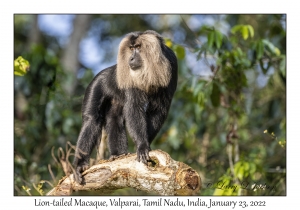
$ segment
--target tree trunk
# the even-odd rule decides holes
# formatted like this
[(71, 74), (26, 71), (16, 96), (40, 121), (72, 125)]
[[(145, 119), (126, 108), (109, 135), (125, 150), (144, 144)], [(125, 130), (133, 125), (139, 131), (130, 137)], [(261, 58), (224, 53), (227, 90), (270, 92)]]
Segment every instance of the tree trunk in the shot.
[(38, 15), (33, 15), (32, 19), (32, 24), (31, 28), (29, 32), (30, 33), (28, 37), (28, 42), (27, 40), (26, 47), (27, 51), (30, 51), (32, 46), (32, 45), (37, 44), (39, 44), (41, 40), (41, 32), (38, 26)]
[(62, 59), (61, 61), (65, 71), (70, 72), (70, 76), (66, 82), (65, 80), (64, 88), (68, 94), (73, 95), (76, 86), (77, 80), (77, 72), (80, 66), (79, 63), (78, 59), (79, 45), (82, 38), (83, 38), (87, 31), (90, 24), (91, 19), (91, 15), (76, 15), (73, 25), (73, 31), (69, 39), (69, 41), (65, 48), (63, 52)]

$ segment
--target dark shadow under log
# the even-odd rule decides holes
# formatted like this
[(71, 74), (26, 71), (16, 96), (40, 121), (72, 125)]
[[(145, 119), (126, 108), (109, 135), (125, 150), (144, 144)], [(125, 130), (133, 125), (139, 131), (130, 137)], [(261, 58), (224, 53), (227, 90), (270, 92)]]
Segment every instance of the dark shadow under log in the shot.
[(47, 195), (71, 195), (73, 191), (97, 191), (99, 195), (109, 194), (115, 190), (129, 187), (148, 192), (155, 193), (159, 195), (194, 195), (198, 193), (201, 187), (201, 179), (198, 173), (193, 169), (184, 163), (173, 160), (169, 155), (169, 154), (160, 150), (155, 150), (150, 152), (150, 156), (153, 162), (149, 162), (147, 166), (140, 162), (136, 161), (136, 154), (131, 154), (119, 157), (114, 161), (106, 160), (100, 161), (98, 164), (91, 167), (83, 173), (84, 181), (85, 182), (82, 186), (75, 182), (72, 174), (61, 179), (56, 187), (51, 190)]

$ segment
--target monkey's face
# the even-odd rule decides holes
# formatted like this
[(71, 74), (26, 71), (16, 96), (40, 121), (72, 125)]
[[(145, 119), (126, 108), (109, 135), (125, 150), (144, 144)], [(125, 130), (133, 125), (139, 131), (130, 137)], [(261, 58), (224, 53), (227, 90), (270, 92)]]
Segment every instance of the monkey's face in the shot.
[(141, 45), (139, 44), (132, 44), (134, 45), (130, 45), (131, 55), (128, 62), (131, 70), (134, 71), (141, 69), (142, 69), (143, 63), (143, 62), (140, 52), (141, 54)]
[(118, 87), (122, 89), (132, 88), (133, 87), (138, 88), (147, 92), (158, 87), (164, 87), (168, 86), (170, 80), (171, 72), (171, 68), (170, 63), (163, 53), (163, 51), (165, 48), (162, 37), (158, 33), (151, 31), (144, 32), (133, 32), (127, 35), (120, 43), (118, 56), (117, 63), (117, 79)]

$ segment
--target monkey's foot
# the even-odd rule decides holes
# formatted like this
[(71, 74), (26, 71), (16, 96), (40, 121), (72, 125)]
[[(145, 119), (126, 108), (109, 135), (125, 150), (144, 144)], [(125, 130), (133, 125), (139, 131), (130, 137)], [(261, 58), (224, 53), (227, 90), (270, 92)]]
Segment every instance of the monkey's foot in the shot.
[(88, 169), (89, 167), (89, 165), (87, 164), (83, 164), (75, 167), (74, 178), (76, 182), (80, 184), (84, 184), (83, 182), (83, 178), (81, 173)]

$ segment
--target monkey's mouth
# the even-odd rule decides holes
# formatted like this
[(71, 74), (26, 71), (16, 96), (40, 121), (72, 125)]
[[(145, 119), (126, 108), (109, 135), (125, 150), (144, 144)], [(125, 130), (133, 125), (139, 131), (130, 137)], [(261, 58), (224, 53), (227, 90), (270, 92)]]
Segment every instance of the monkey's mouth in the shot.
[(131, 70), (135, 71), (141, 69), (142, 65), (131, 63), (129, 65)]

